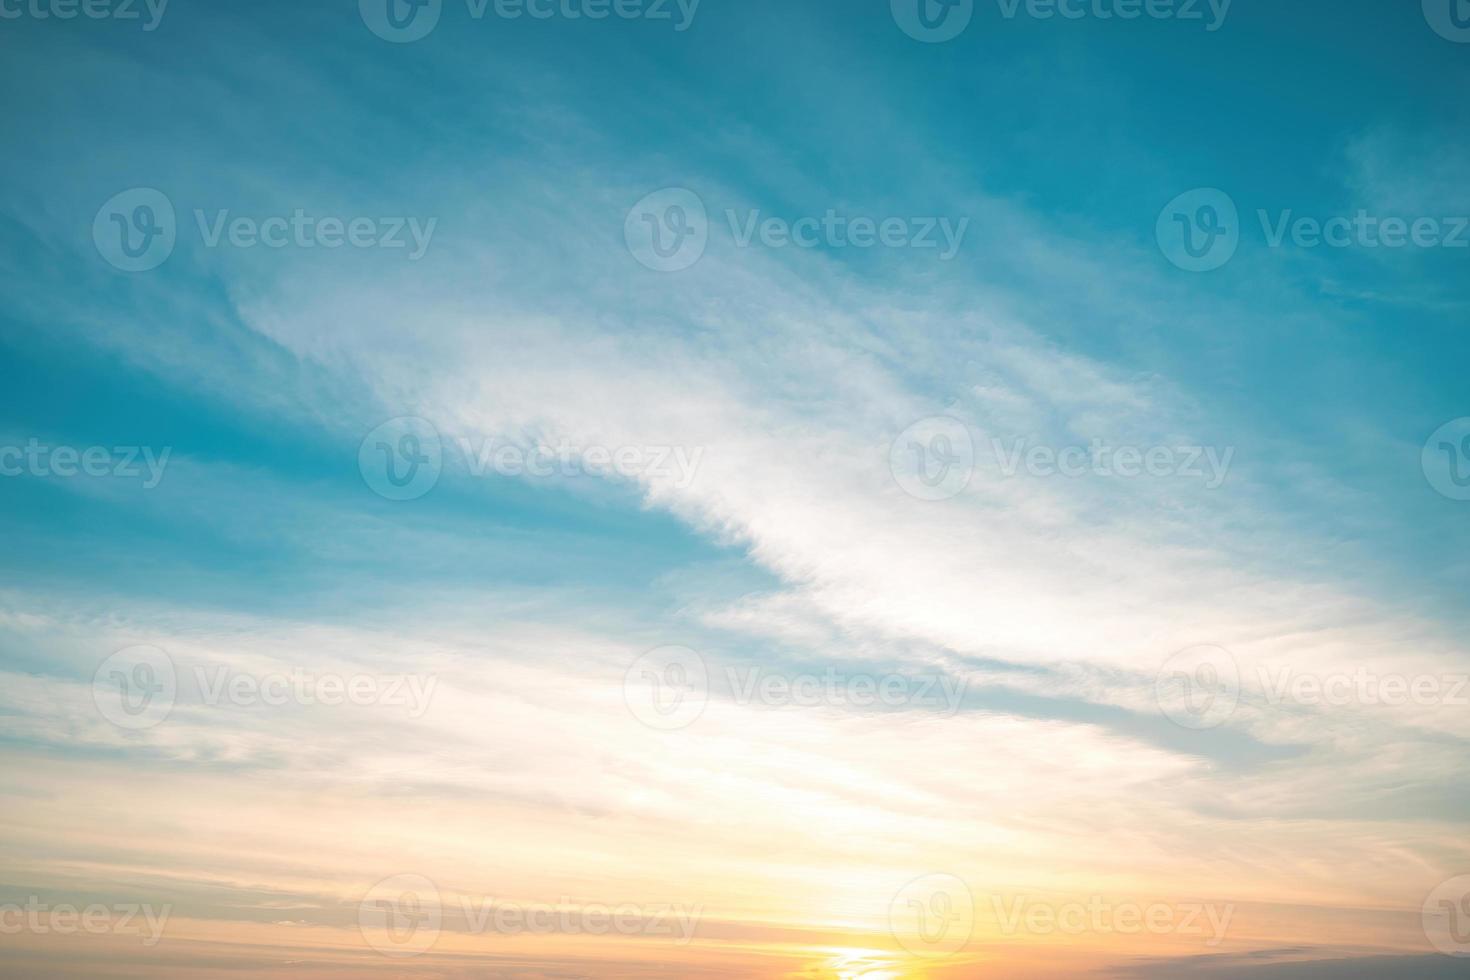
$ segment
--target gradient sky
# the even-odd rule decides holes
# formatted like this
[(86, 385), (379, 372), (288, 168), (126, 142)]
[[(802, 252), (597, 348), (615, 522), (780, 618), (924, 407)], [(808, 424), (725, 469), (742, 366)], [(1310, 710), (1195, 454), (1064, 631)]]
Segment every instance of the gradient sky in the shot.
[[(1469, 706), (1273, 697), (1271, 676), (1464, 678), (1470, 508), (1433, 469), (1441, 427), (1470, 416), (1470, 248), (1273, 245), (1260, 216), (1433, 219), (1449, 230), (1470, 213), (1470, 46), (1435, 2), (1234, 0), (1221, 21), (1163, 18), (1043, 17), (976, 0), (964, 31), (937, 44), (912, 37), (904, 0), (706, 0), (659, 17), (505, 17), (446, 0), (425, 37), (385, 40), (383, 3), (171, 0), (157, 19), (39, 17), (53, 0), (0, 0), (0, 276), (0, 445), (168, 451), (159, 479), (25, 470), (0, 482), (0, 903), (168, 907), (162, 939), (0, 927), (0, 977), (1060, 977), (1433, 978), (1463, 975), (1464, 962), (1431, 946), (1425, 899), (1470, 872)], [(478, 930), (467, 911), (484, 904), (699, 910), (691, 938)], [(258, 221), (295, 213), (433, 227), (425, 248), (240, 246), (206, 233), (221, 212)], [(1198, 447), (1229, 463), (1220, 478), (1006, 472), (1017, 439), (1027, 446)], [(955, 250), (741, 242), (740, 221), (828, 215), (962, 225)], [(291, 673), (416, 680), (424, 704), (212, 701), (199, 679)], [(828, 672), (958, 691), (951, 703), (781, 705), (742, 697), (741, 679)], [(670, 449), (691, 469), (542, 476), (485, 471), (476, 455), (484, 446)], [(148, 727), (117, 725), (105, 709), (108, 657), (142, 646), (164, 652), (178, 681), (172, 712)], [(1225, 932), (1016, 926), (1010, 910), (1098, 905), (1230, 910)], [(443, 914), (432, 947), (414, 956), (382, 956), (362, 909), (406, 876), (433, 883)], [(1166, 233), (1178, 198), (1212, 188), (1237, 208), (1235, 254), (1210, 271), (1182, 269)], [(154, 188), (175, 210), (173, 249), (155, 269), (126, 272), (93, 234)], [(1238, 705), (1196, 725), (1158, 694), (1176, 653), (1205, 649), (1238, 669)], [(687, 268), (659, 270), (634, 241), (650, 194), (662, 219), (672, 192), (706, 209), (707, 246)], [(372, 465), (381, 424), (399, 448), (404, 416), (428, 421), (443, 450), (432, 489), (397, 501)], [(938, 430), (974, 441), (967, 482), (927, 500), (901, 462)], [(694, 652), (697, 719), (648, 724), (642, 667), (668, 680), (669, 647)], [(959, 901), (945, 942), (915, 941), (899, 920), (913, 897)]]

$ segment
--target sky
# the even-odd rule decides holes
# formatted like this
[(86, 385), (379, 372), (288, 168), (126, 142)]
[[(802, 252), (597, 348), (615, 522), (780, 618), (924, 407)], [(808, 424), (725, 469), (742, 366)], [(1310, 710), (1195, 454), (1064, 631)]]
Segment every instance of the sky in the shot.
[(1463, 0), (1052, 0), (323, 0), (0, 0), (0, 366), (0, 977), (789, 978), (848, 980), (1453, 977), (1470, 957), (1470, 657), (1463, 621), (1470, 572), (1470, 109), (1470, 5)]

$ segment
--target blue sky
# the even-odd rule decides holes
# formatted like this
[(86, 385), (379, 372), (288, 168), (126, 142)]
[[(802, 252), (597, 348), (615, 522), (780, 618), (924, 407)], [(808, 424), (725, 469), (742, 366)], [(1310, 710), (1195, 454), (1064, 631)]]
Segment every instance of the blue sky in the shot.
[[(739, 771), (741, 715), (720, 715), (691, 772), (656, 766), (603, 709), (603, 685), (643, 651), (673, 643), (701, 651), (717, 703), (733, 697), (722, 667), (934, 672), (966, 681), (958, 735), (922, 712), (779, 722), (751, 756), (800, 740), (853, 841), (832, 882), (869, 881), (853, 853), (881, 851), (905, 808), (868, 816), (858, 786), (892, 779), (958, 819), (985, 810), (959, 756), (930, 772), (848, 744), (849, 723), (875, 726), (856, 746), (1015, 738), (1008, 785), (1031, 809), (952, 842), (957, 870), (1000, 840), (1016, 855), (982, 874), (1060, 889), (1127, 877), (1088, 855), (1086, 823), (1068, 815), (1060, 843), (1017, 827), (1091, 808), (1161, 894), (1201, 881), (1229, 899), (1305, 909), (1290, 935), (1249, 934), (1234, 953), (1303, 947), (1333, 955), (1418, 951), (1399, 926), (1427, 889), (1469, 869), (1464, 710), (1271, 709), (1259, 670), (1386, 671), (1441, 677), (1463, 671), (1469, 503), (1438, 493), (1420, 465), (1426, 439), (1467, 408), (1469, 248), (1272, 247), (1260, 217), (1454, 219), (1470, 214), (1469, 46), (1436, 34), (1420, 4), (1234, 1), (1216, 31), (1197, 21), (1037, 18), (980, 0), (960, 36), (930, 45), (904, 34), (887, 3), (700, 2), (689, 21), (474, 18), (461, 0), (447, 0), (431, 34), (402, 45), (375, 36), (354, 4), (171, 2), (153, 30), (127, 20), (0, 19), (6, 146), (0, 165), (1, 444), (169, 448), (162, 480), (28, 474), (0, 479), (0, 666), (16, 691), (0, 707), (7, 771), (52, 758), (69, 781), (16, 784), (17, 798), (105, 797), (111, 759), (201, 800), (221, 772), (375, 789), (377, 802), (403, 789), (353, 755), (351, 737), (412, 747), (435, 777), (414, 788), (437, 807), (514, 790), (528, 810), (611, 814), (627, 803), (609, 772), (694, 807), (796, 799), (786, 772)], [(312, 710), (279, 727), (266, 718), (190, 711), (147, 733), (118, 733), (88, 713), (96, 664), (127, 643), (154, 643), (182, 663), (345, 663), (432, 671), (466, 700), (371, 735)], [(1188, 478), (1005, 475), (1002, 445), (1205, 447), (1231, 453), (1219, 487)], [(828, 214), (965, 223), (957, 249), (741, 244), (725, 213), (797, 221)], [(483, 474), (463, 448), (683, 448), (699, 463), (691, 477)], [(423, 249), (208, 244), (219, 213), (261, 221), (294, 213), (433, 227)], [(1244, 677), (1239, 711), (1203, 732), (1171, 723), (1152, 698), (1160, 663), (1197, 643), (1229, 649)], [(1155, 237), (1161, 209), (1197, 187), (1222, 190), (1238, 210), (1239, 249), (1211, 272), (1178, 268)], [(177, 244), (157, 269), (122, 272), (93, 243), (110, 199), (135, 187), (161, 191), (176, 213)], [(433, 489), (406, 501), (375, 494), (358, 452), (385, 419), (428, 418), (444, 445)], [(946, 500), (906, 495), (889, 450), (913, 424), (946, 417), (975, 439), (974, 476)], [(640, 201), (669, 187), (690, 190), (708, 214), (708, 246), (687, 269), (648, 269), (624, 242)], [(461, 716), (510, 717), (534, 704), (538, 716), (499, 741), (568, 724), (568, 747), (508, 779), (471, 777)], [(768, 897), (799, 860), (747, 882), (710, 859), (710, 904), (737, 927), (800, 918)], [(5, 888), (64, 888), (82, 824), (28, 838), (53, 858), (11, 867)], [(195, 863), (135, 854), (185, 891), (248, 862), (212, 840)], [(353, 860), (306, 886), (296, 870), (271, 869), (279, 894), (333, 894)], [(1394, 910), (1359, 943), (1321, 910)], [(600, 877), (637, 896), (647, 883), (604, 853)], [(805, 900), (867, 914), (839, 886)], [(643, 832), (700, 811), (644, 810)], [(1074, 882), (1039, 858), (1049, 850), (1077, 859)], [(603, 754), (596, 777), (580, 771), (579, 739)], [(572, 849), (596, 850), (585, 828), (557, 825)], [(197, 894), (186, 901), (202, 922), (229, 916)], [(1172, 865), (1157, 856), (1203, 838), (1214, 842)]]

